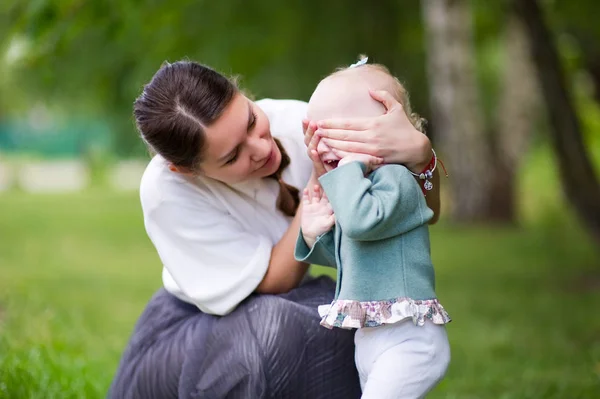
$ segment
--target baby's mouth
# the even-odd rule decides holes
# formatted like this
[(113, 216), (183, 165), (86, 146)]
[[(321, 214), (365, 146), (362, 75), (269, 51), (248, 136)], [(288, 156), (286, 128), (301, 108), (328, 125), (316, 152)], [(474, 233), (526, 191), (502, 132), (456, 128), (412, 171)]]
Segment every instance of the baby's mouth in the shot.
[(325, 168), (328, 170), (332, 170), (336, 168), (337, 168), (338, 164), (339, 164), (339, 160), (328, 160), (324, 161)]

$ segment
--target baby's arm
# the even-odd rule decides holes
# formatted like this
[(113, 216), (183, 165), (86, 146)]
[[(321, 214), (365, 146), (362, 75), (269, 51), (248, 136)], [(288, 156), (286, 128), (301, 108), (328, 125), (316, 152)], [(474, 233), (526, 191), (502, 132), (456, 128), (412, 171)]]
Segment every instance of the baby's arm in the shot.
[(377, 169), (367, 177), (363, 176), (366, 168), (362, 162), (353, 162), (348, 164), (341, 166), (321, 177), (320, 181), (329, 199), (343, 233), (350, 238), (364, 241), (385, 239), (411, 230), (427, 222), (433, 216), (433, 212), (427, 207), (424, 197), (418, 184), (410, 173), (403, 165), (386, 165)]
[(319, 236), (311, 247), (309, 247), (304, 239), (301, 231), (298, 238), (295, 249), (295, 256), (296, 260), (303, 262), (325, 266), (336, 267), (334, 244), (334, 229), (332, 229), (326, 233)]

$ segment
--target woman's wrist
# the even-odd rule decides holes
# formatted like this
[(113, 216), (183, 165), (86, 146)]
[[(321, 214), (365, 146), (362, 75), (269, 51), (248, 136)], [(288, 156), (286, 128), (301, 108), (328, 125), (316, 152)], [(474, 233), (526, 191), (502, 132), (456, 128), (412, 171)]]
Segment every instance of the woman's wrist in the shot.
[(405, 163), (405, 166), (410, 170), (415, 173), (419, 173), (423, 171), (427, 166), (430, 162), (432, 158), (432, 146), (431, 142), (427, 136), (419, 132), (419, 133), (415, 138), (415, 144), (413, 148), (413, 156), (414, 161)]

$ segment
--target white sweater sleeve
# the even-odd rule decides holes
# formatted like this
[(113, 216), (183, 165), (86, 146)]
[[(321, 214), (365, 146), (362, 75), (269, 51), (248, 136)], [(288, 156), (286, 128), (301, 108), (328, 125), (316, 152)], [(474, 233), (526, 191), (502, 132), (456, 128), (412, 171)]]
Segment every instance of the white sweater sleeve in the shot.
[(256, 233), (246, 231), (229, 215), (222, 211), (213, 209), (206, 202), (189, 201), (164, 202), (146, 214), (145, 223), (148, 234), (156, 248), (166, 270), (181, 292), (173, 293), (194, 304), (206, 314), (224, 315), (230, 312), (242, 301), (255, 290), (262, 280), (267, 270), (271, 254), (272, 244), (267, 238)]

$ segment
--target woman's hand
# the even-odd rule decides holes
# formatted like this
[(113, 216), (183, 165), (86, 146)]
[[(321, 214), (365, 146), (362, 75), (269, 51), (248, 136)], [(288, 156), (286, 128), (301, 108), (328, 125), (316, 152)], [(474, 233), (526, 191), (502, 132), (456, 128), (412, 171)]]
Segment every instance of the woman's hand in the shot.
[[(318, 121), (316, 135), (321, 136), (326, 144), (331, 148), (340, 151), (339, 155), (346, 153), (361, 153), (381, 158), (382, 163), (388, 163), (403, 164), (415, 173), (420, 173), (432, 158), (431, 144), (426, 135), (416, 129), (410, 122), (403, 109), (402, 105), (389, 93), (385, 91), (370, 91), (371, 96), (385, 106), (387, 112), (382, 116), (370, 118), (340, 119), (334, 119)], [(315, 133), (308, 124), (305, 136), (305, 143), (311, 144)]]
[(303, 202), (301, 220), (301, 228), (303, 237), (308, 247), (312, 248), (315, 242), (317, 237), (325, 233), (331, 229), (335, 223), (335, 217), (331, 206), (326, 196), (321, 187), (317, 185), (311, 190), (304, 188), (302, 202)]

